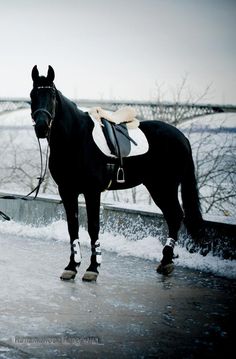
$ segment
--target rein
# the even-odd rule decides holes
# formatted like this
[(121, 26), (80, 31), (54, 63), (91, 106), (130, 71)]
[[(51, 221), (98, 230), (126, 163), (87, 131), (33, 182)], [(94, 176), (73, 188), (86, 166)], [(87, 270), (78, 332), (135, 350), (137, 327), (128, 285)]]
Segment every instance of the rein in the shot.
[(38, 141), (40, 156), (40, 175), (41, 176), (37, 177), (38, 181), (38, 185), (29, 193), (21, 198), (19, 199), (29, 199), (26, 197), (28, 197), (33, 193), (35, 192), (35, 196), (31, 199), (29, 200), (34, 200), (36, 199), (40, 189), (41, 184), (44, 182), (47, 170), (48, 164), (48, 159), (49, 147), (49, 143), (47, 146), (46, 154), (45, 158), (46, 158), (45, 162), (45, 166), (43, 169), (43, 157), (41, 144), (39, 138)]
[[(40, 188), (41, 184), (44, 182), (47, 171), (48, 166), (49, 144), (47, 145), (47, 149), (45, 159), (45, 166), (43, 166), (43, 157), (41, 144), (39, 138), (38, 141), (40, 157), (40, 175), (41, 176), (37, 177), (38, 181), (38, 183), (36, 187), (30, 192), (26, 195), (22, 197), (8, 196), (7, 195), (5, 196), (0, 197), (2, 199), (13, 199), (30, 200), (34, 200), (37, 198)], [(4, 212), (0, 211), (0, 216), (5, 220), (11, 220), (11, 218), (7, 215)], [(35, 191), (35, 194), (33, 198), (28, 198), (30, 195), (34, 193)]]
[[(38, 179), (38, 183), (36, 187), (30, 192), (26, 195), (22, 197), (8, 196), (4, 196), (0, 197), (0, 198), (5, 199), (12, 199), (31, 200), (35, 200), (37, 197), (42, 183), (44, 182), (48, 166), (48, 160), (50, 137), (51, 128), (53, 120), (54, 120), (55, 114), (52, 114), (47, 110), (43, 108), (39, 108), (32, 112), (31, 115), (35, 126), (35, 122), (34, 118), (36, 114), (36, 113), (41, 112), (45, 113), (49, 116), (50, 122), (48, 128), (49, 129), (48, 136), (48, 143), (47, 147), (45, 163), (45, 168), (43, 165), (43, 157), (41, 144), (39, 138), (37, 138), (39, 147), (40, 159), (40, 176), (36, 178)], [(6, 220), (10, 220), (11, 218), (7, 215), (4, 212), (0, 211), (0, 216), (2, 216), (2, 218)], [(49, 86), (38, 86), (37, 89), (44, 89), (46, 88), (51, 89), (55, 91), (55, 87)], [(34, 193), (35, 191), (35, 194), (33, 198), (29, 198), (30, 195)]]

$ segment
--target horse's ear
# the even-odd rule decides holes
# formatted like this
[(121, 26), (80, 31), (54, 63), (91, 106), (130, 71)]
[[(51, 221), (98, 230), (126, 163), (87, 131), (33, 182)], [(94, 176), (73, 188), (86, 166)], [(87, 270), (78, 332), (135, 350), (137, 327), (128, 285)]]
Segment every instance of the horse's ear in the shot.
[(36, 82), (37, 78), (38, 80), (39, 75), (38, 68), (37, 70), (37, 65), (35, 65), (32, 70), (32, 73), (31, 74), (33, 82)]
[(53, 68), (49, 65), (48, 68), (47, 79), (51, 82), (53, 82), (55, 77), (55, 73)]

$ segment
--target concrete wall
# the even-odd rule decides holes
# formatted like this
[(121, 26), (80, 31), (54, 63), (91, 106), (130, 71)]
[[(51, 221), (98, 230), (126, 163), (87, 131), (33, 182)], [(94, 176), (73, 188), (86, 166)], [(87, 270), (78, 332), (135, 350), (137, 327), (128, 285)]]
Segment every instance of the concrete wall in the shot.
[[(114, 205), (103, 204), (101, 207), (100, 221), (101, 225), (101, 230), (123, 235), (132, 240), (142, 239), (147, 236), (157, 236), (165, 240), (167, 233), (167, 227), (162, 214), (139, 210), (135, 210), (132, 208), (114, 206)], [(0, 193), (0, 210), (8, 215), (14, 221), (37, 226), (47, 225), (56, 220), (65, 219), (65, 214), (63, 206), (59, 197), (55, 196), (41, 196), (34, 200), (25, 200), (21, 199), (21, 195), (14, 195), (6, 193)], [(227, 217), (204, 216), (205, 225), (207, 230), (203, 245), (202, 243), (200, 247), (203, 254), (210, 251), (216, 255), (226, 258), (236, 259), (236, 219)], [(182, 245), (188, 246), (189, 249), (196, 250), (193, 243), (186, 234), (184, 227), (181, 230), (180, 241)], [(86, 211), (84, 203), (79, 203), (80, 211), (79, 219), (82, 226), (86, 227), (87, 223)], [(3, 198), (4, 197), (14, 196), (15, 199)]]

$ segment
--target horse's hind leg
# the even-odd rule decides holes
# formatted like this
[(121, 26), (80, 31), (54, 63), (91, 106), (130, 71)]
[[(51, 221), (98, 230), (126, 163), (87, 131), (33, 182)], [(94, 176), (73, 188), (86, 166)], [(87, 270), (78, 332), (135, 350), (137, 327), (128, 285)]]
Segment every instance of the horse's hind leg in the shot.
[[(157, 268), (157, 272), (163, 274), (168, 274), (172, 272), (174, 267), (173, 262), (173, 258), (174, 254), (173, 252), (175, 243), (178, 238), (178, 233), (183, 217), (183, 212), (179, 203), (178, 196), (178, 192), (176, 187), (173, 188), (166, 191), (161, 192), (163, 193), (158, 193), (154, 190), (148, 188), (151, 195), (154, 201), (161, 210), (165, 219), (167, 223), (169, 232), (167, 240), (165, 244), (162, 252), (163, 256), (159, 265)], [(166, 188), (171, 188), (170, 186)]]
[(66, 212), (68, 229), (69, 234), (70, 238), (71, 252), (69, 264), (65, 268), (60, 278), (63, 280), (69, 280), (74, 279), (77, 273), (77, 269), (76, 268), (80, 265), (82, 257), (81, 254), (79, 239), (78, 233), (79, 229), (78, 216), (78, 194), (74, 192), (68, 192), (68, 189), (64, 190), (59, 187), (59, 192), (63, 202), (64, 207)]
[(100, 208), (100, 192), (94, 192), (84, 193), (86, 203), (87, 213), (88, 227), (88, 231), (91, 241), (91, 255), (90, 264), (85, 273), (83, 277), (83, 281), (95, 281), (99, 273), (98, 268), (101, 264), (102, 259), (99, 238), (99, 234), (100, 224), (99, 220)]

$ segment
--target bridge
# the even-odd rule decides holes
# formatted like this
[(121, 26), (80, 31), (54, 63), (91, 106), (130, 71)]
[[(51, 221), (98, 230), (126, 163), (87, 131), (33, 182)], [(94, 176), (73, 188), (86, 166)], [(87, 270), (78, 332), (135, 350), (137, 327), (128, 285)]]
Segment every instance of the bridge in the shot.
[[(159, 119), (170, 123), (177, 124), (186, 120), (202, 116), (211, 115), (219, 113), (236, 113), (236, 105), (201, 104), (197, 103), (179, 103), (146, 101), (127, 101), (105, 100), (91, 100), (81, 99), (79, 100), (73, 100), (77, 105), (83, 108), (88, 108), (96, 106), (100, 106), (108, 110), (114, 111), (124, 106), (130, 106), (136, 110), (137, 116), (140, 120), (154, 120)], [(0, 98), (0, 113), (13, 111), (30, 107), (30, 99), (24, 98)]]

